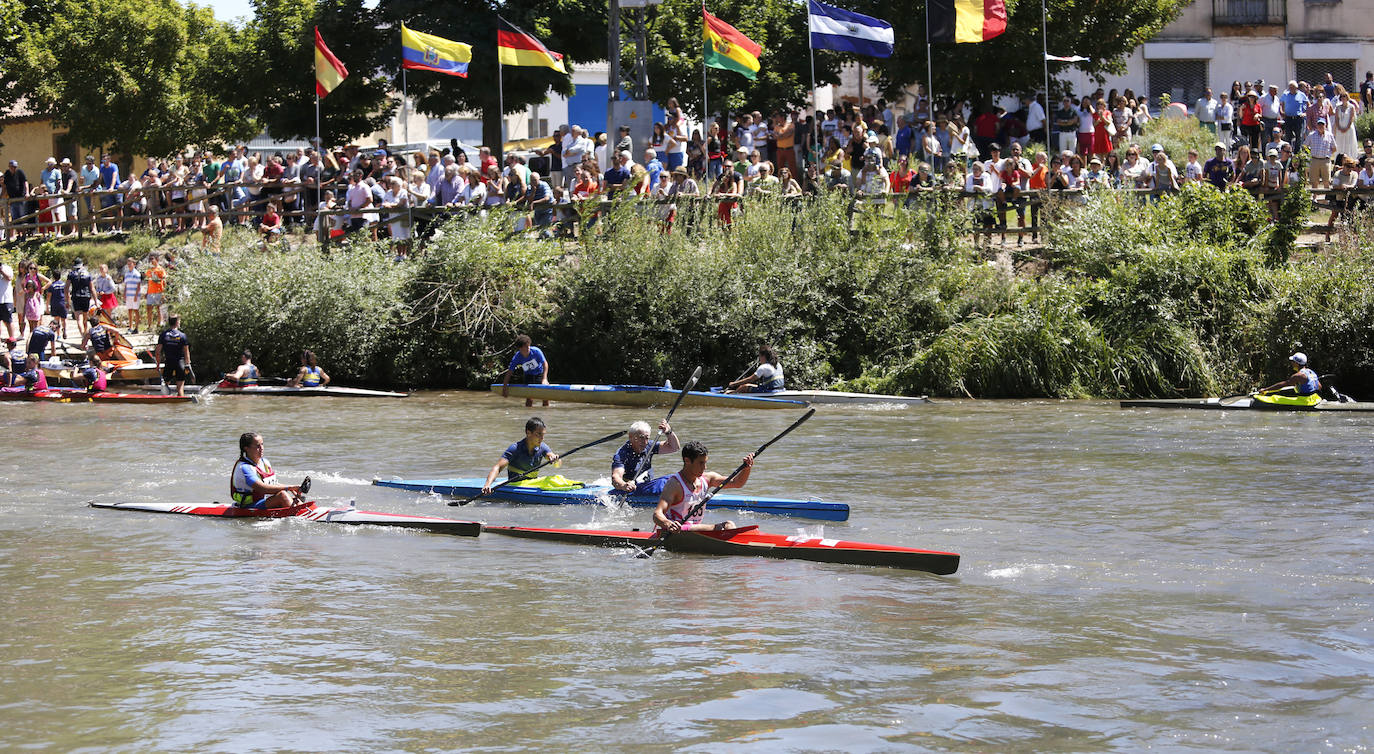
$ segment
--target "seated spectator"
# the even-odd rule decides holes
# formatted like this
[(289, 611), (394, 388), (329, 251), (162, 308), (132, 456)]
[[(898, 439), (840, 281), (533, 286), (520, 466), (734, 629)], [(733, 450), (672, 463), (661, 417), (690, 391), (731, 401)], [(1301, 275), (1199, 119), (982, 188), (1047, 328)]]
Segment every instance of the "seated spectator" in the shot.
[(282, 237), (283, 229), (283, 220), (281, 214), (280, 199), (274, 198), (268, 202), (267, 208), (259, 225), (259, 233), (261, 237), (263, 251), (268, 251), (270, 245)]

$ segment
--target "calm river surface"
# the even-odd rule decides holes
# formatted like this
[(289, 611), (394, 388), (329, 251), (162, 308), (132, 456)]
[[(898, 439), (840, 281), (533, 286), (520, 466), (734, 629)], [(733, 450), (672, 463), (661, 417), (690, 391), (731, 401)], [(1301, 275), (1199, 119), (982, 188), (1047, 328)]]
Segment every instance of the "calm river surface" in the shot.
[[(226, 521), (89, 509), (84, 501), (223, 501), (240, 431), (259, 430), (282, 477), (313, 476), (319, 502), (538, 526), (647, 526), (649, 514), (585, 506), (443, 505), (439, 498), (369, 486), (372, 476), (475, 476), (486, 470), (531, 415), (518, 403), (483, 394), (431, 393), (396, 401), (219, 397), (200, 407), (0, 404), (8, 439), (0, 456), (0, 750), (94, 751), (1074, 751), (1368, 751), (1374, 747), (1374, 511), (1370, 494), (1374, 417), (1127, 410), (1105, 402), (952, 402), (900, 410), (827, 408), (760, 458), (749, 488), (761, 494), (843, 500), (854, 507), (849, 522), (823, 524), (828, 536), (961, 552), (961, 570), (951, 577), (876, 568), (661, 553), (642, 560), (617, 551), (485, 536), (478, 539), (291, 521)], [(684, 438), (705, 440), (720, 471), (794, 420), (796, 413), (681, 409), (674, 423)], [(564, 404), (539, 410), (559, 451), (662, 412)], [(562, 472), (586, 480), (609, 476), (610, 444), (570, 457)], [(731, 518), (787, 534), (819, 523), (743, 513)]]

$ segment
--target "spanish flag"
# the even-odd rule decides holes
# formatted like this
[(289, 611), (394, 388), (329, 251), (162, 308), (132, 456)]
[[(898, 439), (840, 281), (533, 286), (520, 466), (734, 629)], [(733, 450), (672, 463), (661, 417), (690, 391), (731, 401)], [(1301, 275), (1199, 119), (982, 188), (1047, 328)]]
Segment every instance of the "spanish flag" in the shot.
[(1007, 15), (1004, 0), (927, 0), (929, 19), (929, 42), (977, 43), (985, 41), (1004, 33), (1007, 25)]
[(471, 46), (432, 35), (410, 30), (402, 23), (401, 32), (401, 40), (403, 48), (402, 67), (406, 69), (422, 70), (462, 77), (466, 77), (468, 65), (471, 59)]
[(760, 66), (758, 58), (762, 51), (761, 47), (733, 27), (706, 11), (703, 4), (703, 59), (706, 66), (735, 71), (751, 79), (755, 79)]
[(562, 62), (563, 55), (549, 50), (535, 38), (502, 18), (498, 17), (498, 60), (502, 65), (548, 67), (562, 73), (567, 73)]
[(347, 69), (329, 49), (325, 44), (316, 26), (314, 31), (315, 51), (316, 92), (318, 97), (324, 97), (339, 85), (348, 75)]

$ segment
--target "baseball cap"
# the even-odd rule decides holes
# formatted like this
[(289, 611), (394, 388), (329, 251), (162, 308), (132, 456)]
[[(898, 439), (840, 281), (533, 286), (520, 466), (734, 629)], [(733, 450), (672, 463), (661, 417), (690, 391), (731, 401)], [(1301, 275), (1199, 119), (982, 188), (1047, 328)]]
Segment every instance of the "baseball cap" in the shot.
[(1278, 156), (1279, 153), (1277, 149), (1273, 148), (1267, 149), (1267, 156)]
[(10, 160), (8, 164), (11, 167), (18, 167), (18, 162), (15, 160)]
[(1221, 149), (1225, 150), (1227, 147), (1224, 143), (1220, 142), (1217, 142), (1214, 146), (1214, 148)]
[(1099, 165), (1103, 164), (1101, 158), (1094, 156), (1089, 162), (1090, 165), (1095, 164)]
[(72, 163), (71, 159), (67, 157), (65, 157), (61, 160), (60, 164), (65, 165), (71, 165)]
[(1317, 124), (1321, 125), (1325, 125), (1327, 122), (1325, 118), (1318, 118), (1316, 122)]
[(378, 149), (373, 152), (373, 157), (385, 157), (387, 154), (386, 150)]
[(1308, 362), (1307, 356), (1302, 352), (1296, 352), (1289, 357), (1289, 361), (1297, 364), (1300, 366), (1306, 366)]
[(1162, 145), (1158, 143), (1152, 144), (1151, 151), (1156, 152), (1163, 151)]
[(85, 162), (91, 163), (95, 162), (95, 158), (91, 155), (87, 155), (85, 158)]

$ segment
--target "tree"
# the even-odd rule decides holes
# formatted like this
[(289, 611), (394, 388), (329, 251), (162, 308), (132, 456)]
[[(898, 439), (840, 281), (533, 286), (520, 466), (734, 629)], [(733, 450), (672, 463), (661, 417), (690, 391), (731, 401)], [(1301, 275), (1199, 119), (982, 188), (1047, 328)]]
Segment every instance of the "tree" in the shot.
[[(974, 44), (936, 44), (933, 48), (934, 89), (937, 96), (947, 95), (976, 102), (993, 95), (1037, 91), (1043, 88), (1041, 4), (1033, 2), (1007, 0), (1009, 18), (1006, 32), (988, 41)], [(1168, 25), (1191, 0), (1047, 0), (1048, 36), (1051, 54), (1082, 55), (1090, 60), (1076, 64), (1079, 69), (1097, 77), (1125, 72), (1125, 57)], [(883, 18), (894, 24), (895, 52), (891, 58), (873, 60), (874, 80), (889, 98), (900, 97), (906, 86), (927, 81), (926, 29), (925, 3), (917, 7), (901, 0), (864, 0), (855, 10)], [(1055, 74), (1057, 64), (1051, 64), (1050, 74)]]
[(233, 63), (239, 42), (235, 29), (214, 19), (211, 9), (182, 5), (174, 0), (50, 0), (21, 12), (19, 40), (12, 52), (14, 62), (11, 98), (24, 97), (32, 111), (68, 128), (71, 139), (88, 148), (110, 144), (121, 154), (167, 155), (190, 144), (218, 145), (224, 139), (246, 138), (257, 130), (245, 108), (222, 96), (235, 90), (236, 73)]
[[(392, 28), (378, 62), (394, 73), (393, 86), (401, 88), (399, 27), (403, 21), (409, 28), (473, 46), (467, 78), (422, 72), (409, 72), (408, 89), (417, 111), (438, 117), (462, 111), (480, 113), (483, 118), (483, 143), (493, 145), (501, 143), (497, 80), (497, 13), (541, 41), (549, 49), (563, 54), (565, 67), (571, 72), (573, 64), (605, 60), (608, 54), (605, 36), (607, 6), (603, 0), (515, 0), (503, 3), (480, 0), (460, 0), (437, 4), (426, 0), (381, 0), (377, 11)], [(505, 113), (521, 112), (532, 105), (547, 101), (549, 91), (570, 97), (574, 88), (570, 77), (548, 68), (503, 66), (501, 71)]]
[(379, 15), (360, 0), (253, 0), (254, 17), (244, 31), (245, 41), (240, 59), (247, 80), (241, 92), (245, 105), (252, 107), (262, 125), (276, 138), (308, 138), (316, 134), (314, 51), (314, 30), (317, 25), (327, 46), (346, 66), (350, 75), (320, 102), (320, 129), (325, 144), (334, 144), (377, 131), (389, 123), (400, 101), (394, 96), (390, 78), (380, 67), (379, 57), (395, 35), (379, 25)]
[[(707, 105), (713, 111), (756, 109), (767, 111), (809, 103), (811, 78), (806, 6), (793, 0), (712, 0), (708, 10), (739, 30), (763, 48), (758, 76), (754, 81), (734, 72), (709, 68), (707, 75)], [(675, 96), (684, 108), (698, 117), (702, 115), (702, 23), (701, 4), (696, 0), (666, 0), (652, 15), (648, 25), (648, 52), (649, 94), (658, 103)], [(820, 50), (815, 57), (816, 85), (839, 83), (839, 67), (845, 56)], [(622, 60), (633, 60), (632, 44), (622, 55)]]

